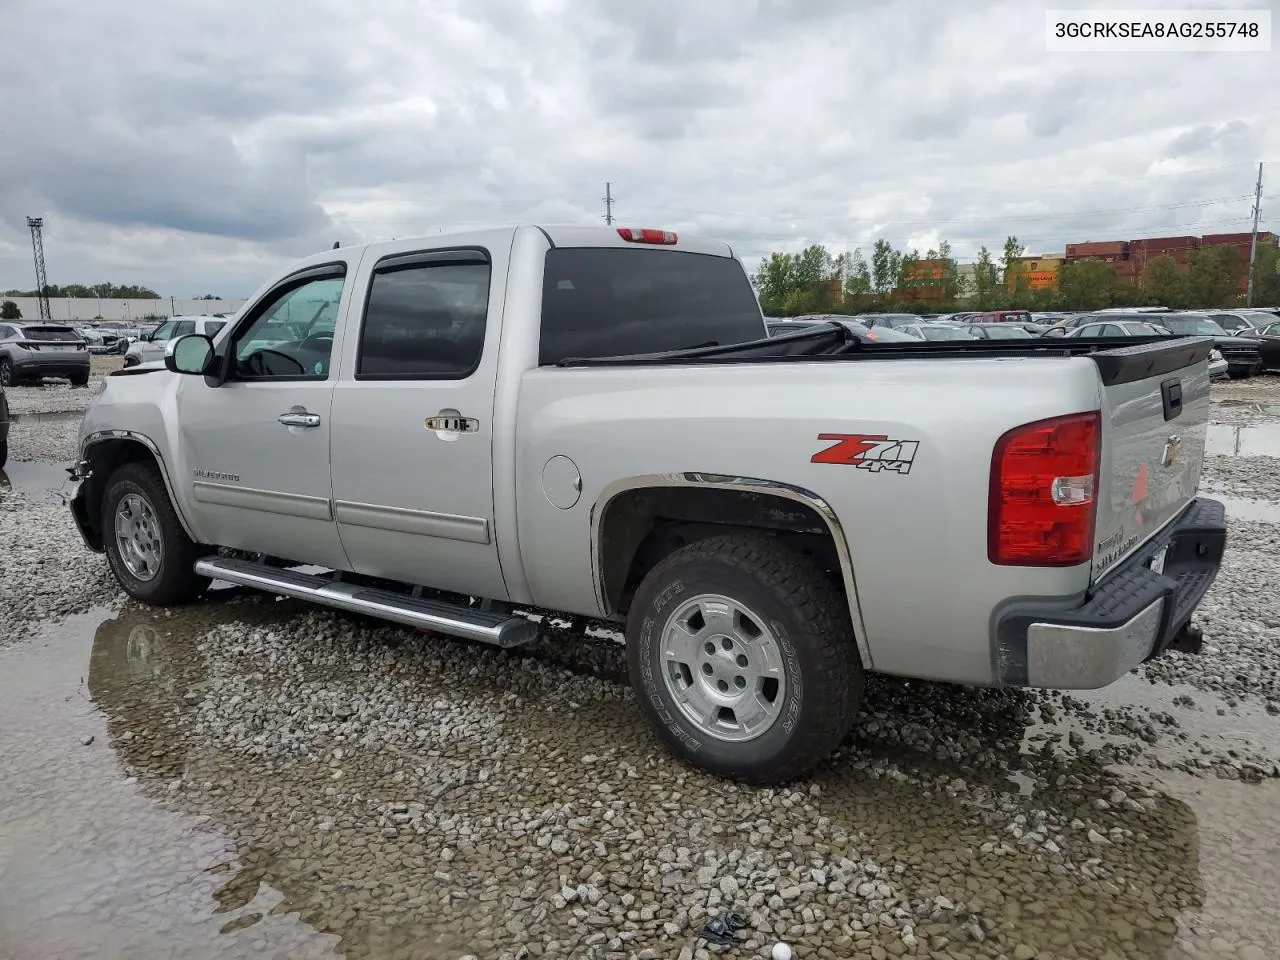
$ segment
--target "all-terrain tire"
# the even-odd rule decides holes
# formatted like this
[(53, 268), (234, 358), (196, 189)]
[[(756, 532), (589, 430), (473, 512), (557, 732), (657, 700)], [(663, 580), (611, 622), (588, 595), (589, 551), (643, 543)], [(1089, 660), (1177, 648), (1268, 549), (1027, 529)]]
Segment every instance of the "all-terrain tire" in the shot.
[[(853, 725), (864, 689), (864, 672), (853, 635), (846, 598), (813, 558), (768, 536), (747, 533), (718, 536), (695, 542), (670, 554), (649, 572), (635, 594), (627, 622), (626, 649), (631, 680), (644, 712), (662, 740), (681, 758), (711, 773), (758, 785), (782, 785), (810, 771), (836, 749)], [(664, 677), (663, 638), (670, 621), (686, 601), (706, 593), (732, 599), (758, 614), (780, 650), (785, 685), (773, 724), (755, 738), (737, 742), (721, 739), (694, 724), (681, 708)]]
[[(113, 574), (124, 591), (133, 598), (157, 606), (177, 605), (196, 599), (210, 584), (210, 579), (196, 574), (193, 569), (195, 561), (213, 551), (191, 541), (179, 521), (157, 468), (150, 463), (127, 463), (115, 471), (107, 483), (103, 498), (101, 519), (105, 552)], [(155, 519), (161, 548), (155, 575), (148, 580), (135, 576), (126, 564), (116, 534), (116, 517), (121, 501), (131, 495), (140, 497), (150, 509)]]

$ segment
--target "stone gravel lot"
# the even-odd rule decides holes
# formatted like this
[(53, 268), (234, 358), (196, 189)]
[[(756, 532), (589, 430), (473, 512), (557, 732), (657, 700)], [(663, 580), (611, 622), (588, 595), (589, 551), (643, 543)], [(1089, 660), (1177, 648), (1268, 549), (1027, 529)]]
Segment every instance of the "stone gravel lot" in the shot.
[[(975, 957), (1026, 960), (1277, 956), (1280, 940), (1273, 895), (1280, 889), (1280, 620), (1276, 524), (1233, 515), (1228, 560), (1199, 617), (1211, 649), (1200, 658), (1171, 653), (1104, 691), (1071, 695), (967, 688), (873, 678), (856, 732), (840, 754), (812, 778), (779, 791), (742, 788), (689, 770), (662, 753), (638, 715), (616, 641), (559, 631), (520, 653), (500, 652), (229, 589), (176, 613), (124, 603), (100, 559), (84, 549), (65, 512), (57, 463), (74, 456), (75, 414), (96, 391), (16, 388), (14, 456), (0, 500), (0, 754), (0, 957), (48, 957), (689, 958), (766, 956), (780, 938), (801, 958)], [(1265, 437), (1206, 463), (1206, 485), (1259, 504), (1280, 499)], [(1280, 377), (1216, 385), (1214, 418), (1229, 429), (1280, 423)], [(740, 947), (719, 948), (697, 939), (709, 916), (733, 906), (749, 920)]]

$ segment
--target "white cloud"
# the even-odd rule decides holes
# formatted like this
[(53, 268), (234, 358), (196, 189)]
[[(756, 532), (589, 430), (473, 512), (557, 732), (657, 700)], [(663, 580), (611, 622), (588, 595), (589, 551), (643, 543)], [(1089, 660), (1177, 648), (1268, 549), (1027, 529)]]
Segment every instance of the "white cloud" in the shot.
[[(1044, 48), (1044, 3), (922, 0), (911, 5), (840, 0), (653, 0), (625, 5), (576, 0), (384, 0), (376, 10), (348, 1), (318, 0), (302, 7), (235, 0), (114, 0), (88, 5), (70, 0), (8, 0), (4, 20), (9, 50), (41, 52), (7, 60), (0, 121), (0, 288), (32, 284), (24, 216), (43, 214), (52, 282), (138, 281), (172, 294), (246, 294), (280, 263), (332, 244), (522, 220), (600, 223), (604, 181), (612, 181), (621, 221), (723, 236), (753, 267), (762, 253), (817, 242), (867, 249), (878, 237), (924, 250), (945, 238), (962, 258), (1015, 233), (1032, 252), (1048, 252), (1071, 240), (1246, 230), (1257, 159), (1280, 159), (1280, 101), (1271, 54), (1048, 54)], [(1264, 8), (1264, 0), (1242, 0), (1229, 5)]]

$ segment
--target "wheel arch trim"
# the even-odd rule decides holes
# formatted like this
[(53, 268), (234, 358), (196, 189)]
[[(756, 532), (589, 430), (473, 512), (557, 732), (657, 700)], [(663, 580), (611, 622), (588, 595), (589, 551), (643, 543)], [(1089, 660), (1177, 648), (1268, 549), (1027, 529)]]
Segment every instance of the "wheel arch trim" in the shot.
[(82, 439), (80, 447), (80, 456), (82, 460), (90, 460), (92, 448), (110, 440), (123, 440), (135, 442), (146, 448), (155, 460), (174, 511), (186, 535), (195, 542), (200, 542), (183, 511), (181, 503), (175, 492), (164, 457), (159, 447), (150, 437), (137, 431), (113, 429), (96, 431), (87, 435)]
[(792, 484), (756, 478), (692, 472), (634, 475), (606, 485), (593, 503), (590, 514), (590, 561), (596, 602), (602, 616), (612, 614), (606, 595), (602, 549), (603, 522), (609, 507), (619, 495), (635, 490), (650, 489), (686, 489), (721, 490), (757, 494), (782, 498), (812, 509), (826, 526), (832, 538), (838, 558), (856, 644), (865, 669), (871, 670), (873, 662), (863, 622), (853, 565), (844, 529), (835, 511), (825, 499), (813, 492)]

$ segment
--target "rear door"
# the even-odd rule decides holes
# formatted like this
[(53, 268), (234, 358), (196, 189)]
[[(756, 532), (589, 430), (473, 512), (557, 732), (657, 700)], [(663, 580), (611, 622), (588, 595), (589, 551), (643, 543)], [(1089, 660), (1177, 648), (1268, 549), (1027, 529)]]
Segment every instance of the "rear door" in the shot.
[(394, 248), (376, 260), (371, 253), (356, 279), (357, 298), (350, 322), (356, 345), (347, 354), (332, 406), (332, 478), (335, 518), (353, 571), (493, 599), (507, 599), (494, 528), (492, 458), (496, 371), (510, 242), (508, 233), (504, 247), (478, 245), (449, 249)]
[(1203, 340), (1183, 340), (1118, 348), (1094, 355), (1103, 383), (1103, 442), (1093, 576), (1096, 580), (1173, 519), (1196, 495), (1201, 473), (1210, 401), (1207, 357), (1211, 344)]

